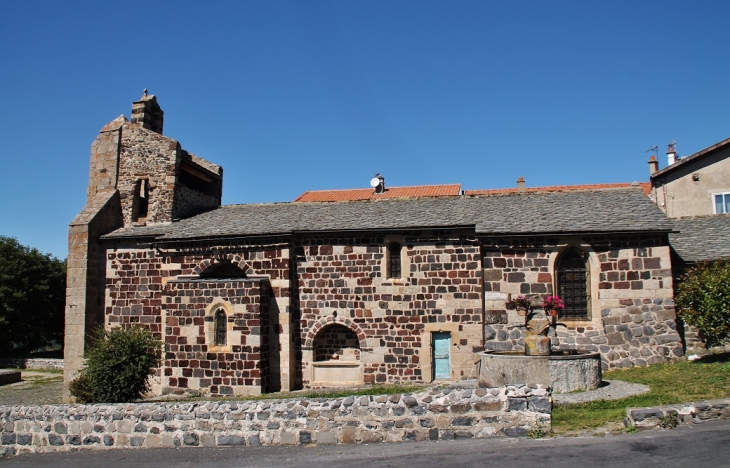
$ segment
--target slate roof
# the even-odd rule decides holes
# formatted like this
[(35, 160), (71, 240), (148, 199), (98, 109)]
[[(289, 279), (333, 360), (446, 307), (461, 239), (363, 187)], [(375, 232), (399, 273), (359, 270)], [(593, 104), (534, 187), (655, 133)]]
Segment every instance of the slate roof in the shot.
[(713, 260), (723, 257), (730, 257), (730, 215), (710, 215), (675, 219), (671, 221), (678, 232), (670, 234), (670, 243), (680, 257), (686, 262), (696, 262), (708, 260)]
[(376, 193), (374, 188), (353, 189), (310, 191), (305, 192), (293, 201), (297, 202), (321, 202), (352, 201), (373, 199), (394, 198), (428, 197), (447, 196), (455, 196), (460, 195), (461, 188), (461, 184), (450, 184), (446, 185), (405, 186), (401, 187), (386, 187), (385, 193)]
[(638, 232), (669, 232), (674, 228), (661, 211), (636, 187), (624, 189), (512, 194), (495, 196), (396, 199), (327, 203), (297, 203), (229, 205), (167, 225), (122, 228), (103, 237), (114, 238), (153, 236), (162, 240), (288, 234), (296, 232), (352, 231), (425, 228), (473, 227), (477, 233), (485, 235)]

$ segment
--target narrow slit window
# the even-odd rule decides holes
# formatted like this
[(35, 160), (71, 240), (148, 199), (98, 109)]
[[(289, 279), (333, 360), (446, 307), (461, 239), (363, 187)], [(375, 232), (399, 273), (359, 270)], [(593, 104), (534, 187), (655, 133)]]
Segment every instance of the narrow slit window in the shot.
[(215, 345), (220, 346), (226, 345), (227, 331), (227, 318), (225, 312), (222, 310), (218, 310), (215, 315)]
[(147, 218), (149, 205), (149, 181), (146, 179), (141, 179), (136, 184), (133, 202), (133, 221), (143, 220)]
[(401, 268), (401, 255), (402, 247), (400, 243), (396, 242), (393, 242), (388, 245), (388, 278), (400, 278), (402, 273)]

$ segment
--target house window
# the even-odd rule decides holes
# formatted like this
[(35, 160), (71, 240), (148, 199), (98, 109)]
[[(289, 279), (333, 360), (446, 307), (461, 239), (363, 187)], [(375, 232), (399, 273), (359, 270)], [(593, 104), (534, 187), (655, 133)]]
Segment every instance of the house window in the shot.
[(717, 194), (713, 194), (714, 208), (714, 213), (719, 214), (730, 213), (730, 193), (719, 193)]
[(401, 255), (402, 247), (400, 243), (396, 242), (392, 242), (388, 244), (388, 265), (387, 278), (400, 278), (402, 273), (401, 266)]
[(225, 312), (222, 310), (218, 310), (215, 315), (215, 346), (226, 346), (227, 330), (227, 320)]
[(571, 249), (560, 257), (556, 268), (557, 286), (558, 295), (564, 302), (566, 307), (561, 313), (563, 318), (575, 320), (589, 320), (588, 270), (584, 256), (581, 252), (576, 249)]

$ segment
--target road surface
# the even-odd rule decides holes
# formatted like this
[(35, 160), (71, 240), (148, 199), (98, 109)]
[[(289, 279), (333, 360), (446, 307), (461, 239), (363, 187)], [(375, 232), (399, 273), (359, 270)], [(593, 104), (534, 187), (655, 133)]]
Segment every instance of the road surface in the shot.
[(533, 440), (508, 438), (387, 444), (281, 447), (182, 448), (176, 449), (134, 449), (24, 455), (0, 461), (0, 468), (25, 467), (81, 468), (106, 466), (138, 468), (150, 466), (155, 468), (178, 467), (308, 467), (317, 468), (366, 466), (370, 468), (387, 467), (429, 468), (434, 467), (516, 467), (559, 468), (586, 467), (591, 468), (614, 467), (628, 468), (635, 467), (730, 467), (730, 419), (695, 425), (684, 425), (672, 430), (661, 430), (602, 437), (564, 437)]

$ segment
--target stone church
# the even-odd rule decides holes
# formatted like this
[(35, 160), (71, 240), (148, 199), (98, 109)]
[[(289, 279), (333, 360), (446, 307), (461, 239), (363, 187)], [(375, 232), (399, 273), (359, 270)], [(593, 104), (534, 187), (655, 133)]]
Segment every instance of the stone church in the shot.
[(162, 394), (196, 391), (213, 395), (246, 394), (317, 387), (387, 383), (414, 383), (475, 378), (481, 350), (520, 351), (524, 346), (524, 320), (504, 305), (516, 295), (561, 295), (568, 305), (552, 338), (553, 348), (600, 351), (604, 369), (657, 362), (683, 354), (682, 338), (675, 321), (669, 237), (674, 227), (638, 184), (557, 187), (465, 192), (451, 186), (387, 188), (383, 180), (373, 189), (359, 189), (350, 194), (311, 192), (291, 203), (221, 205), (223, 168), (185, 151), (177, 141), (162, 134), (164, 115), (155, 96), (145, 94), (132, 108), (131, 120), (121, 116), (104, 126), (92, 144), (87, 204), (70, 225), (66, 317), (65, 388), (81, 367), (87, 337), (96, 327), (147, 326), (164, 344), (163, 359), (154, 379), (153, 392)]

